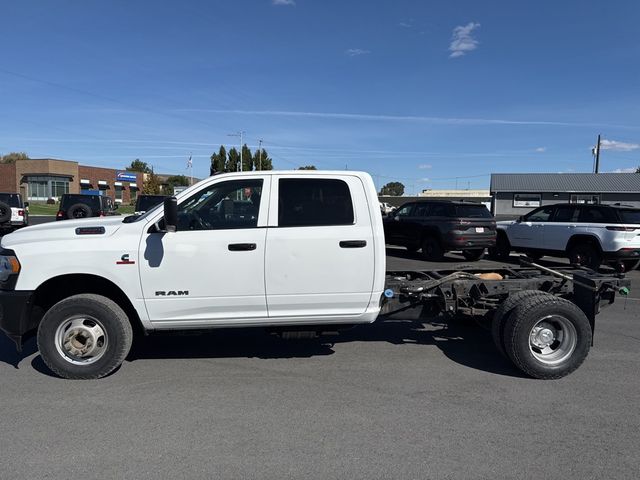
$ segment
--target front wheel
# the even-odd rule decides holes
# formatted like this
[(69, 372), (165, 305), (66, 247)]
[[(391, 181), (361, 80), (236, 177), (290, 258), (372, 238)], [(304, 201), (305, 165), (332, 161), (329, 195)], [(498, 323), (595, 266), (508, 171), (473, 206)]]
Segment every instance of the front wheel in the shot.
[(79, 294), (67, 298), (57, 303), (46, 312), (39, 326), (37, 336), (38, 347), (43, 360), (53, 372), (61, 377), (71, 379), (94, 379), (104, 377), (121, 365), (129, 351), (132, 343), (132, 328), (127, 316), (120, 306), (108, 298), (93, 294)]
[(425, 238), (422, 244), (422, 256), (424, 260), (431, 261), (439, 261), (443, 259), (444, 255), (444, 251), (440, 243), (437, 238), (430, 236)]
[(545, 379), (557, 379), (570, 374), (580, 366), (586, 358), (591, 347), (592, 333), (590, 324), (584, 313), (573, 303), (565, 299), (545, 295), (522, 298), (509, 316), (504, 326), (504, 347), (509, 357), (520, 370), (534, 378)]

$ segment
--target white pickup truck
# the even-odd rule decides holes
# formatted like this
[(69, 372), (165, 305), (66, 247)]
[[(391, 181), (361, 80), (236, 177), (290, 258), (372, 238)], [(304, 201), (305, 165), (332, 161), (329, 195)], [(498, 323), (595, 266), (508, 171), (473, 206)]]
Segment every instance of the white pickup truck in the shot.
[(596, 276), (568, 282), (569, 273), (507, 267), (490, 271), (385, 272), (385, 240), (376, 190), (369, 174), (359, 172), (289, 171), (228, 173), (208, 178), (140, 216), (89, 218), (32, 226), (3, 237), (0, 246), (0, 328), (21, 347), (24, 337), (36, 331), (39, 351), (46, 365), (61, 377), (79, 379), (98, 378), (109, 374), (123, 362), (132, 345), (134, 328), (146, 333), (162, 330), (208, 329), (219, 327), (266, 327), (281, 333), (321, 333), (375, 321), (384, 305), (430, 303), (431, 311), (483, 315), (494, 311), (495, 343), (521, 370), (537, 378), (557, 378), (573, 371), (586, 357), (600, 300), (611, 301), (625, 280)]

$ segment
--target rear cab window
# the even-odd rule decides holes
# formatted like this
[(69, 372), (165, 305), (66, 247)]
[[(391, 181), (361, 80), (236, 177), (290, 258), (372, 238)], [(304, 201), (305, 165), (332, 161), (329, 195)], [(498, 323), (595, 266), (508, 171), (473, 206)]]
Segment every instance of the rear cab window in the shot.
[(61, 210), (67, 210), (74, 205), (79, 203), (84, 204), (89, 206), (95, 210), (101, 210), (101, 204), (98, 196), (94, 195), (63, 195), (60, 206)]
[(278, 227), (293, 227), (343, 225), (353, 225), (355, 221), (353, 203), (349, 187), (345, 180), (335, 179), (311, 178), (279, 178), (278, 208)]
[(4, 193), (0, 194), (0, 202), (3, 202), (9, 205), (10, 207), (15, 208), (22, 208), (22, 204), (20, 196), (17, 194), (9, 194)]

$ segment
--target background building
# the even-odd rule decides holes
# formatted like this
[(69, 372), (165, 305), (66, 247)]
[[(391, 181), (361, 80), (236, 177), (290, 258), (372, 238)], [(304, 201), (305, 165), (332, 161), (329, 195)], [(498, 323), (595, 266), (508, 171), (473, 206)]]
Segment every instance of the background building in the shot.
[(597, 203), (608, 204), (621, 203), (640, 208), (640, 174), (632, 173), (565, 173), (561, 174), (553, 173), (525, 173), (523, 174), (491, 174), (490, 192), (493, 197), (492, 211), (497, 218), (513, 218), (527, 213), (537, 207), (557, 203)]
[(135, 201), (138, 191), (142, 188), (143, 174), (136, 172), (80, 165), (76, 162), (72, 161), (52, 159), (17, 160), (14, 164), (0, 164), (0, 192), (21, 193), (24, 199), (31, 201), (46, 201), (50, 198), (57, 200), (65, 193), (94, 193), (110, 196), (117, 203), (128, 204)]

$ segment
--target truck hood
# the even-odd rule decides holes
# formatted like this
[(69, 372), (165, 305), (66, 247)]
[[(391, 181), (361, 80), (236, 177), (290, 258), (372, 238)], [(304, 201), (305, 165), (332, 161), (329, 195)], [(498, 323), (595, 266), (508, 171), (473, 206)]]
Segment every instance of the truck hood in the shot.
[[(58, 240), (74, 240), (97, 236), (104, 238), (112, 235), (121, 227), (124, 216), (115, 216), (111, 217), (98, 217), (74, 220), (57, 221), (26, 227), (4, 236), (1, 240), (0, 245), (5, 248), (9, 248), (20, 244), (29, 243), (48, 242)], [(104, 227), (106, 233), (98, 235), (80, 235), (76, 234), (76, 227)]]

